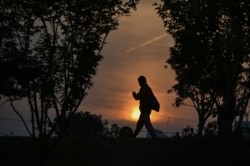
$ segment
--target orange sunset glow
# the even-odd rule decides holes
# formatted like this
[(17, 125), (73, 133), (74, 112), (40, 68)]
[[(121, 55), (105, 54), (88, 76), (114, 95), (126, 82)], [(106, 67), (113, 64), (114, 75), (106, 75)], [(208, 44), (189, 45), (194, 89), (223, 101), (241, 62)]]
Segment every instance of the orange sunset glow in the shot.
[[(138, 108), (133, 108), (129, 116), (131, 116), (129, 118), (134, 121), (137, 121), (140, 115), (140, 112)], [(155, 114), (152, 110), (151, 116), (152, 117), (150, 117), (152, 122), (156, 122), (160, 120), (159, 115), (158, 117), (156, 112)]]
[[(162, 21), (158, 16), (152, 5), (153, 1), (147, 0), (149, 1), (142, 1), (138, 6), (137, 10), (132, 12), (131, 16), (121, 18), (120, 21), (119, 29), (110, 33), (102, 53), (104, 57), (98, 69), (97, 75), (94, 79), (94, 87), (90, 89), (89, 94), (85, 101), (104, 106), (100, 108), (91, 108), (91, 112), (103, 115), (104, 118), (108, 119), (110, 123), (114, 122), (121, 126), (127, 125), (134, 129), (139, 115), (139, 101), (134, 100), (131, 94), (133, 91), (138, 92), (140, 88), (137, 81), (138, 76), (143, 75), (147, 78), (148, 85), (150, 86), (160, 103), (160, 112), (152, 111), (150, 117), (154, 127), (163, 131), (168, 131), (172, 132), (179, 131), (187, 125), (196, 126), (197, 124), (187, 120), (196, 118), (196, 113), (191, 107), (185, 108), (174, 108), (172, 105), (174, 101), (175, 94), (168, 94), (167, 92), (174, 84), (174, 72), (169, 68), (164, 68), (165, 62), (169, 56), (169, 49), (174, 43), (170, 35), (165, 32)], [(108, 107), (116, 108), (114, 109), (109, 109)]]
[(137, 121), (140, 115), (140, 112), (138, 108), (136, 107), (135, 106), (132, 110), (131, 114), (130, 115), (132, 119), (133, 120)]
[[(147, 82), (153, 91), (160, 103), (160, 112), (152, 111), (150, 117), (154, 128), (167, 132), (176, 132), (181, 130), (188, 125), (196, 127), (197, 123), (188, 120), (198, 119), (196, 113), (192, 107), (174, 108), (172, 105), (175, 95), (166, 93), (175, 83), (175, 76), (171, 68), (165, 68), (166, 62), (169, 56), (169, 49), (174, 43), (172, 37), (166, 33), (161, 19), (157, 14), (152, 5), (155, 1), (150, 0), (146, 0), (140, 2), (136, 10), (132, 12), (130, 16), (120, 18), (118, 29), (110, 32), (105, 44), (101, 53), (103, 58), (98, 67), (97, 72), (93, 79), (94, 85), (87, 92), (88, 94), (79, 107), (79, 111), (87, 111), (93, 114), (102, 115), (102, 118), (108, 120), (109, 124), (116, 123), (120, 126), (129, 126), (134, 130), (139, 114), (139, 101), (133, 100), (132, 91), (138, 92), (140, 88), (137, 80), (138, 76), (143, 75), (147, 78)], [(4, 106), (0, 116), (8, 118), (15, 115)], [(12, 131), (19, 133), (13, 129), (20, 128), (21, 124), (16, 124), (5, 121), (12, 124), (1, 124), (1, 126), (9, 126), (13, 125)], [(20, 106), (25, 112), (25, 107), (21, 103)], [(3, 127), (2, 132), (8, 132)], [(24, 126), (22, 131), (25, 131)]]

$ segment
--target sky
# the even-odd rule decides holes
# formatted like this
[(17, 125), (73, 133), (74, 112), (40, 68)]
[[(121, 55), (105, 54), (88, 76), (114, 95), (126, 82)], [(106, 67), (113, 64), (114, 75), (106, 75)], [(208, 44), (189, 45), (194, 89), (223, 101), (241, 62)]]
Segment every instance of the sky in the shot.
[(139, 102), (133, 99), (132, 95), (132, 91), (138, 92), (140, 88), (138, 84), (137, 79), (140, 75), (144, 75), (147, 79), (149, 85), (158, 99), (161, 105), (160, 112), (153, 111), (151, 115), (151, 119), (154, 127), (165, 132), (175, 132), (182, 129), (188, 125), (193, 126), (197, 126), (197, 116), (193, 108), (174, 108), (172, 105), (174, 101), (175, 94), (168, 94), (167, 92), (174, 84), (174, 72), (169, 68), (165, 69), (166, 61), (169, 57), (169, 47), (173, 46), (174, 42), (171, 36), (167, 34), (164, 28), (163, 23), (152, 5), (155, 1), (153, 0), (145, 0), (140, 2), (136, 11), (133, 11), (129, 17), (122, 17), (119, 22), (120, 24), (118, 30), (112, 31), (108, 37), (107, 42), (102, 51), (103, 59), (98, 69), (97, 74), (94, 79), (94, 87), (87, 93), (89, 93), (86, 99), (83, 103), (80, 109), (102, 115), (112, 123), (116, 123), (120, 126), (127, 125), (134, 129), (136, 124), (137, 119), (133, 119), (134, 111), (138, 112)]
[[(167, 92), (174, 84), (174, 73), (170, 68), (165, 68), (166, 61), (169, 57), (169, 47), (173, 46), (174, 42), (171, 36), (166, 33), (162, 21), (152, 5), (156, 0), (143, 0), (138, 5), (137, 10), (133, 11), (129, 17), (122, 17), (119, 21), (119, 27), (117, 30), (110, 32), (103, 49), (101, 53), (104, 57), (98, 68), (97, 75), (93, 77), (94, 85), (88, 92), (88, 95), (79, 107), (79, 111), (87, 111), (93, 114), (102, 115), (103, 119), (107, 119), (111, 124), (116, 122), (120, 127), (128, 126), (134, 129), (139, 111), (139, 102), (133, 99), (132, 94), (133, 91), (139, 92), (139, 87), (137, 79), (140, 75), (144, 75), (147, 79), (149, 85), (160, 102), (160, 112), (152, 111), (151, 118), (152, 123), (155, 128), (164, 132), (168, 135), (181, 130), (188, 125), (196, 127), (198, 122), (197, 118), (197, 114), (192, 107), (186, 107), (176, 108), (172, 106), (176, 94), (168, 94)], [(23, 125), (14, 112), (9, 109), (7, 104), (0, 106), (0, 135), (10, 135), (11, 132), (15, 135), (23, 135), (27, 134)], [(19, 108), (23, 108), (23, 113), (25, 113), (25, 104), (21, 102), (18, 103)], [(146, 135), (146, 130), (144, 127), (140, 136)]]

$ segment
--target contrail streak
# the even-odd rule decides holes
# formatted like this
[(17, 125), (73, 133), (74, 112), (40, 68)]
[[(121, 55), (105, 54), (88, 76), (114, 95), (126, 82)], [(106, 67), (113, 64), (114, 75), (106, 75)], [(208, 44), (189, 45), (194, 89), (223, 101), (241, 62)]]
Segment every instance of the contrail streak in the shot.
[(166, 34), (159, 36), (154, 38), (139, 45), (139, 47), (145, 46), (152, 43), (153, 42), (154, 42), (168, 35)]
[(124, 52), (127, 52), (125, 53), (133, 51), (137, 48), (135, 47), (128, 49)]
[(135, 47), (130, 48), (121, 53), (116, 55), (117, 56), (119, 56), (123, 54), (124, 53), (128, 53), (133, 51), (137, 48), (145, 46), (150, 44), (156, 41), (161, 39), (162, 38), (167, 36), (167, 34), (163, 34), (163, 35), (158, 36), (154, 38), (142, 43)]

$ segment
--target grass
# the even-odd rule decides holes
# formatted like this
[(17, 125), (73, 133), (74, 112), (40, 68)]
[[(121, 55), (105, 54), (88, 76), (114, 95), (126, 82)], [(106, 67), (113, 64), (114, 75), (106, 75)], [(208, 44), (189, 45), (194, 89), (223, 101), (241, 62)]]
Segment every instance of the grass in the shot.
[[(50, 166), (212, 166), (216, 165), (220, 166), (239, 165), (249, 165), (250, 145), (249, 140), (242, 139), (232, 140), (221, 140), (214, 138), (207, 139), (207, 138), (200, 139), (194, 138), (179, 138), (157, 139), (146, 139), (96, 138), (92, 139), (88, 138), (67, 138), (58, 145), (50, 156), (49, 163)], [(31, 139), (24, 137), (0, 137), (0, 165), (17, 166), (23, 165), (26, 166), (31, 166), (39, 165), (39, 157)]]

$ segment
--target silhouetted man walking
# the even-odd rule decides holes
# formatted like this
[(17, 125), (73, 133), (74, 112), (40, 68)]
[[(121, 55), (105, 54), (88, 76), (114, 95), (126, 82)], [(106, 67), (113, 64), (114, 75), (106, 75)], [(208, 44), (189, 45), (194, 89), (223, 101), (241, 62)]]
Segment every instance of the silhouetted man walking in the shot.
[(151, 123), (150, 118), (151, 110), (149, 100), (150, 102), (150, 98), (153, 94), (152, 90), (151, 89), (148, 85), (145, 77), (144, 76), (140, 76), (138, 79), (138, 82), (140, 86), (141, 87), (139, 92), (138, 93), (134, 92), (132, 92), (133, 97), (137, 100), (140, 100), (140, 107), (139, 105), (140, 112), (140, 116), (138, 120), (136, 128), (133, 134), (133, 137), (136, 137), (141, 130), (144, 124), (145, 126), (152, 137), (152, 138), (156, 138), (155, 130), (154, 129)]

